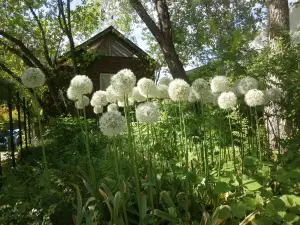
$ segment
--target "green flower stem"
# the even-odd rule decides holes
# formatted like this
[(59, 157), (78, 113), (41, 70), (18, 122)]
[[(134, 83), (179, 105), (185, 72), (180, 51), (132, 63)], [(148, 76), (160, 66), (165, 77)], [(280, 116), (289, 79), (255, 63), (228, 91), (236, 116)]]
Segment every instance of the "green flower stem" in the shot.
[(186, 216), (185, 221), (187, 225), (188, 225), (189, 215), (188, 201), (189, 199), (189, 185), (188, 176), (189, 166), (188, 168), (189, 162), (189, 154), (188, 149), (186, 145), (186, 136), (185, 121), (183, 111), (181, 107), (181, 103), (179, 100), (179, 108), (182, 125), (181, 130), (182, 138), (183, 142), (182, 142), (185, 153), (185, 166), (186, 180), (185, 178), (186, 192), (185, 206)]
[(251, 151), (253, 157), (254, 154), (254, 149), (255, 149), (254, 145), (253, 130), (253, 124), (252, 111), (252, 107), (248, 107), (250, 108), (250, 115), (251, 129), (251, 136), (250, 134), (251, 138)]
[[(45, 170), (48, 181), (50, 181), (48, 166), (46, 156), (45, 144), (44, 142), (43, 131), (42, 127), (41, 122), (40, 112), (38, 111), (37, 113), (39, 129), (41, 141), (42, 148), (43, 160)], [(35, 91), (33, 90), (34, 99), (35, 103), (37, 103), (37, 99)]]
[(92, 160), (91, 159), (89, 145), (88, 129), (87, 122), (85, 108), (83, 108), (84, 119), (85, 123), (85, 143), (87, 155), (88, 159), (90, 175), (92, 179), (92, 183), (93, 187), (96, 191), (97, 188), (97, 185), (95, 173)]
[(136, 186), (136, 196), (138, 205), (139, 213), (139, 220), (140, 224), (143, 224), (142, 217), (141, 199), (140, 192), (140, 184), (139, 177), (136, 165), (136, 154), (135, 149), (133, 145), (134, 141), (133, 139), (132, 130), (129, 112), (128, 102), (128, 98), (126, 95), (124, 99), (125, 105), (124, 110), (126, 121), (127, 126), (128, 144), (128, 151), (130, 155), (130, 157), (131, 165), (133, 166), (133, 170), (135, 178)]
[(259, 125), (259, 121), (257, 113), (257, 109), (255, 106), (255, 112), (256, 128), (257, 135), (256, 137), (258, 145), (258, 154), (260, 163), (262, 163), (262, 158), (261, 147), (260, 134)]
[(232, 128), (231, 119), (229, 113), (228, 114), (229, 126), (230, 130), (231, 140), (231, 145), (233, 153), (233, 161), (235, 173), (237, 173), (236, 162), (236, 155), (233, 139)]
[(126, 225), (129, 225), (128, 221), (126, 205), (126, 200), (124, 196), (124, 187), (121, 180), (120, 175), (121, 172), (122, 175), (122, 168), (121, 171), (119, 169), (119, 162), (120, 162), (119, 158), (117, 145), (116, 140), (116, 138), (113, 138), (113, 149), (114, 155), (115, 161), (114, 159), (115, 165), (115, 169), (117, 174), (117, 178), (120, 191), (122, 200), (122, 205), (123, 211), (125, 222)]
[(205, 148), (205, 137), (206, 132), (205, 119), (204, 119), (205, 117), (204, 104), (201, 104), (201, 110), (203, 126), (202, 125), (203, 131), (202, 145), (201, 149), (202, 147), (203, 157), (205, 158), (203, 158), (205, 166), (205, 171), (207, 181), (209, 179), (208, 166), (209, 162), (208, 161), (208, 155), (207, 148)]

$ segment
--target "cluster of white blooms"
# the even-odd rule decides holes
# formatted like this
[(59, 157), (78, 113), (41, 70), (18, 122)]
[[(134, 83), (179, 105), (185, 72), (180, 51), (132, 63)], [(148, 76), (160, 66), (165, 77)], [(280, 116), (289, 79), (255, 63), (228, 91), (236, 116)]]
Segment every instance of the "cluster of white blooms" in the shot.
[(29, 67), (31, 68), (27, 68), (23, 73), (21, 77), (21, 82), (22, 80), (23, 85), (29, 88), (32, 88), (41, 87), (44, 85), (45, 81), (45, 76), (43, 72), (38, 68), (37, 68)]
[(77, 93), (80, 93), (81, 96), (85, 94), (90, 94), (92, 92), (93, 88), (93, 84), (90, 78), (85, 75), (77, 75), (71, 80), (70, 87), (75, 88)]
[(110, 81), (114, 92), (119, 98), (123, 98), (131, 94), (132, 90), (136, 83), (136, 77), (132, 71), (128, 69), (122, 69), (116, 74), (112, 76)]
[(91, 99), (91, 105), (95, 107), (106, 106), (108, 104), (107, 97), (107, 93), (104, 91), (100, 91), (102, 90), (98, 91), (94, 92), (94, 93)]
[(106, 94), (107, 101), (113, 103), (117, 102), (117, 96), (114, 91), (113, 87), (111, 85), (107, 87), (106, 92), (107, 96)]
[(117, 104), (113, 103), (109, 104), (107, 107), (107, 111), (109, 112), (114, 111), (118, 112), (118, 108)]
[(164, 85), (168, 86), (171, 82), (173, 79), (167, 76), (163, 76), (161, 77), (160, 77), (157, 83), (157, 85)]
[(281, 89), (277, 88), (269, 88), (271, 89), (266, 89), (265, 92), (265, 96), (266, 102), (276, 102), (280, 101), (281, 97), (282, 97), (282, 93)]
[(142, 95), (141, 94), (138, 88), (139, 87), (134, 87), (131, 95), (130, 98), (132, 101), (141, 102), (146, 101), (146, 97)]
[(162, 99), (168, 99), (169, 97), (168, 90), (168, 86), (163, 84), (158, 84), (157, 87), (157, 98)]
[(93, 112), (96, 114), (99, 114), (103, 112), (103, 107), (101, 106), (96, 106), (93, 108)]
[(196, 97), (200, 100), (206, 95), (209, 89), (209, 83), (205, 80), (201, 78), (196, 79), (192, 84), (191, 87), (192, 91)]
[(81, 91), (77, 91), (79, 90), (75, 88), (70, 86), (67, 90), (67, 95), (68, 99), (73, 100), (71, 101), (76, 101), (82, 97), (82, 95)]
[(136, 110), (136, 118), (139, 122), (148, 123), (154, 123), (158, 121), (160, 117), (160, 112), (157, 106), (151, 102), (147, 102), (139, 104)]
[(230, 83), (227, 78), (228, 77), (222, 76), (215, 76), (211, 81), (211, 89), (213, 93), (219, 93), (227, 91), (230, 89)]
[(263, 91), (256, 89), (251, 89), (253, 90), (249, 90), (245, 95), (245, 101), (248, 106), (253, 107), (263, 105), (265, 104), (265, 97)]
[(83, 95), (82, 97), (75, 102), (75, 107), (78, 109), (82, 109), (89, 105), (89, 99), (88, 97)]
[(171, 100), (176, 101), (187, 101), (189, 97), (191, 89), (188, 83), (182, 79), (175, 79), (169, 84), (168, 91), (169, 95), (171, 99)]
[(100, 129), (103, 134), (110, 137), (115, 136), (122, 133), (124, 131), (125, 125), (125, 121), (126, 123), (124, 116), (123, 116), (118, 112), (114, 111), (110, 111), (103, 114), (101, 118), (99, 123), (100, 125)]
[(237, 98), (235, 94), (233, 92), (229, 91), (227, 92), (225, 92), (221, 93), (219, 97), (218, 98), (218, 104), (221, 109), (226, 109), (224, 110), (230, 109), (236, 106), (237, 104)]
[[(119, 107), (125, 107), (125, 101), (122, 99), (118, 99), (117, 104)], [(133, 106), (134, 105), (134, 101), (130, 98), (126, 99), (128, 100), (128, 106)]]
[(139, 91), (141, 95), (147, 98), (151, 98), (156, 97), (157, 93), (157, 89), (155, 84), (153, 80), (146, 78), (142, 78), (138, 81), (137, 86)]
[(237, 91), (241, 94), (244, 95), (250, 90), (253, 89), (257, 89), (258, 87), (258, 82), (255, 78), (251, 77), (250, 78), (249, 76), (244, 78), (239, 81), (238, 82), (236, 86)]
[(216, 102), (215, 99), (215, 97), (216, 93), (213, 93), (209, 90), (207, 90), (207, 92), (203, 92), (203, 94), (199, 97), (201, 98), (198, 98), (201, 103), (203, 104), (207, 104)]

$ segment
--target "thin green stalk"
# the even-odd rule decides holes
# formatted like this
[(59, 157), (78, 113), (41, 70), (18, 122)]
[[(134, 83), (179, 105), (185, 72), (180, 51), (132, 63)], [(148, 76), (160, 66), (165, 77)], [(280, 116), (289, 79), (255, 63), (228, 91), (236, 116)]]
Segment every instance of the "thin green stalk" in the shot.
[(253, 124), (252, 111), (252, 107), (248, 107), (250, 108), (250, 114), (251, 128), (251, 153), (253, 157), (254, 153), (254, 144), (253, 133), (254, 135), (253, 128)]
[(221, 162), (222, 152), (222, 125), (221, 112), (219, 109), (219, 118), (218, 116), (219, 120), (219, 155), (218, 170), (218, 181), (220, 178)]
[(114, 159), (115, 165), (115, 169), (117, 174), (117, 178), (120, 191), (122, 200), (122, 205), (123, 211), (125, 222), (126, 225), (129, 225), (127, 216), (126, 201), (125, 197), (124, 196), (124, 187), (120, 178), (120, 172), (122, 173), (122, 168), (121, 171), (119, 170), (119, 166), (118, 165), (120, 160), (119, 159), (117, 146), (115, 137), (114, 139), (113, 137), (113, 149), (114, 155), (115, 161)]
[(88, 129), (87, 121), (86, 116), (85, 108), (83, 108), (84, 119), (85, 125), (85, 143), (88, 160), (89, 168), (90, 175), (92, 179), (92, 184), (94, 189), (96, 190), (97, 188), (96, 176), (95, 173), (92, 160), (90, 154), (89, 144)]
[(237, 173), (236, 162), (236, 157), (234, 144), (233, 139), (232, 128), (231, 119), (229, 114), (228, 112), (229, 127), (230, 128), (231, 142), (233, 154), (233, 160), (235, 173)]
[(207, 150), (206, 150), (204, 145), (205, 141), (205, 133), (204, 116), (204, 105), (202, 104), (200, 105), (201, 109), (201, 113), (202, 119), (201, 123), (200, 128), (203, 133), (202, 135), (201, 146), (202, 162), (206, 179), (208, 179), (208, 161)]
[(258, 146), (258, 153), (260, 164), (262, 161), (262, 157), (260, 139), (260, 134), (259, 125), (259, 121), (257, 113), (257, 110), (255, 106), (255, 113), (256, 127), (256, 131), (257, 135), (256, 138), (258, 141), (257, 140)]
[[(44, 140), (42, 127), (41, 122), (40, 112), (38, 111), (37, 113), (39, 129), (41, 141), (42, 148), (43, 160), (44, 165), (46, 174), (48, 181), (50, 181), (48, 166), (46, 157), (46, 153)], [(35, 103), (37, 103), (37, 100), (35, 91), (33, 89), (33, 92)]]
[[(151, 206), (152, 212), (154, 212), (154, 208), (153, 191), (153, 176), (152, 169), (153, 171), (152, 164), (152, 153), (150, 144), (150, 140), (149, 141), (147, 148), (148, 146), (147, 152), (148, 150), (148, 185), (150, 197)], [(150, 139), (150, 130), (149, 125), (150, 124), (146, 124), (147, 128), (147, 135), (149, 139)], [(152, 213), (152, 219), (154, 222), (154, 213)]]
[(128, 150), (130, 158), (131, 164), (133, 167), (133, 172), (135, 177), (136, 187), (136, 196), (138, 205), (139, 213), (139, 220), (140, 224), (143, 224), (142, 217), (141, 201), (140, 190), (140, 185), (138, 173), (136, 165), (136, 153), (133, 145), (133, 141), (132, 130), (129, 112), (128, 101), (128, 97), (126, 96), (124, 97), (125, 105), (124, 110), (127, 128), (128, 142)]
[(181, 103), (179, 100), (179, 107), (180, 115), (182, 123), (182, 128), (181, 133), (183, 137), (181, 138), (184, 140), (183, 145), (185, 152), (185, 166), (186, 180), (185, 178), (186, 184), (186, 197), (185, 202), (186, 220), (186, 224), (188, 225), (189, 215), (188, 203), (189, 197), (189, 185), (188, 176), (189, 154), (188, 149), (186, 145), (186, 136), (185, 121), (183, 111), (181, 107)]

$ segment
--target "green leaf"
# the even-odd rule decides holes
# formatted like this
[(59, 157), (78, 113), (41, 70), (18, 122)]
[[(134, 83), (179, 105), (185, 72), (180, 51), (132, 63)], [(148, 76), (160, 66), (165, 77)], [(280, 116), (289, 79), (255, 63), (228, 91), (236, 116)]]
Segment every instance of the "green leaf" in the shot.
[(273, 197), (271, 200), (271, 202), (275, 207), (277, 212), (278, 211), (286, 211), (287, 209), (287, 208), (284, 201), (277, 197)]
[(248, 180), (243, 181), (244, 186), (249, 190), (251, 191), (255, 191), (261, 188), (262, 187), (259, 183), (252, 179), (248, 179)]
[(119, 217), (118, 215), (119, 213), (119, 209), (121, 205), (121, 194), (119, 190), (115, 195), (114, 200), (114, 206), (113, 210), (114, 216), (115, 219)]
[(283, 195), (281, 198), (281, 199), (285, 204), (286, 207), (289, 208), (293, 207), (295, 204), (293, 198), (298, 196), (292, 195)]
[(230, 207), (224, 207), (220, 209), (218, 218), (225, 220), (226, 220), (232, 216), (232, 213)]
[(244, 217), (246, 214), (246, 208), (242, 202), (240, 201), (235, 203), (230, 204), (230, 205), (232, 212), (233, 216), (239, 218), (239, 219)]
[(169, 195), (169, 193), (165, 191), (162, 191), (161, 194), (162, 198), (166, 203), (168, 207), (172, 207), (176, 208), (175, 204)]
[(256, 225), (272, 225), (273, 224), (272, 220), (266, 217), (263, 217), (259, 218), (254, 220), (254, 221)]
[(283, 219), (284, 219), (284, 223), (285, 222), (293, 223), (299, 221), (299, 216), (298, 216), (295, 214), (291, 213), (287, 213), (287, 215), (286, 213)]
[(155, 209), (153, 213), (155, 214), (153, 215), (160, 217), (162, 219), (173, 222), (178, 222), (178, 219), (174, 216), (167, 213), (158, 209)]
[(229, 185), (227, 183), (223, 182), (217, 182), (215, 187), (213, 191), (215, 194), (222, 194), (228, 192), (230, 189)]
[(245, 208), (249, 210), (255, 210), (256, 208), (256, 202), (254, 198), (246, 197), (244, 197), (243, 200)]

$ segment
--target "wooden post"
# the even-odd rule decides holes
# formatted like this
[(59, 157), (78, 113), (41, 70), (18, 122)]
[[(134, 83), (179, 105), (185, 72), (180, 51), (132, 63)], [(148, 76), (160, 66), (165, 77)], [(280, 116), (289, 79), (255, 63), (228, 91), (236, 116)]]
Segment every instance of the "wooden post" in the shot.
[(29, 101), (27, 104), (27, 112), (28, 126), (28, 133), (29, 145), (33, 144), (32, 143), (32, 139), (31, 141), (32, 138), (31, 133), (31, 121), (30, 116), (29, 105)]
[(13, 126), (12, 109), (13, 111), (12, 106), (12, 100), (11, 91), (11, 87), (8, 87), (8, 100), (9, 116), (9, 131), (10, 135), (11, 149), (12, 165), (15, 169), (16, 164), (15, 159), (15, 148), (13, 132)]
[(22, 138), (22, 130), (21, 115), (21, 102), (19, 92), (17, 92), (17, 106), (18, 118), (19, 134), (20, 148), (21, 154), (21, 158), (23, 154)]
[(25, 97), (23, 97), (23, 110), (24, 116), (23, 114), (24, 118), (24, 126), (25, 142), (25, 146), (26, 152), (28, 152), (28, 148), (27, 135), (27, 131), (26, 116), (27, 116), (26, 109), (26, 104)]

